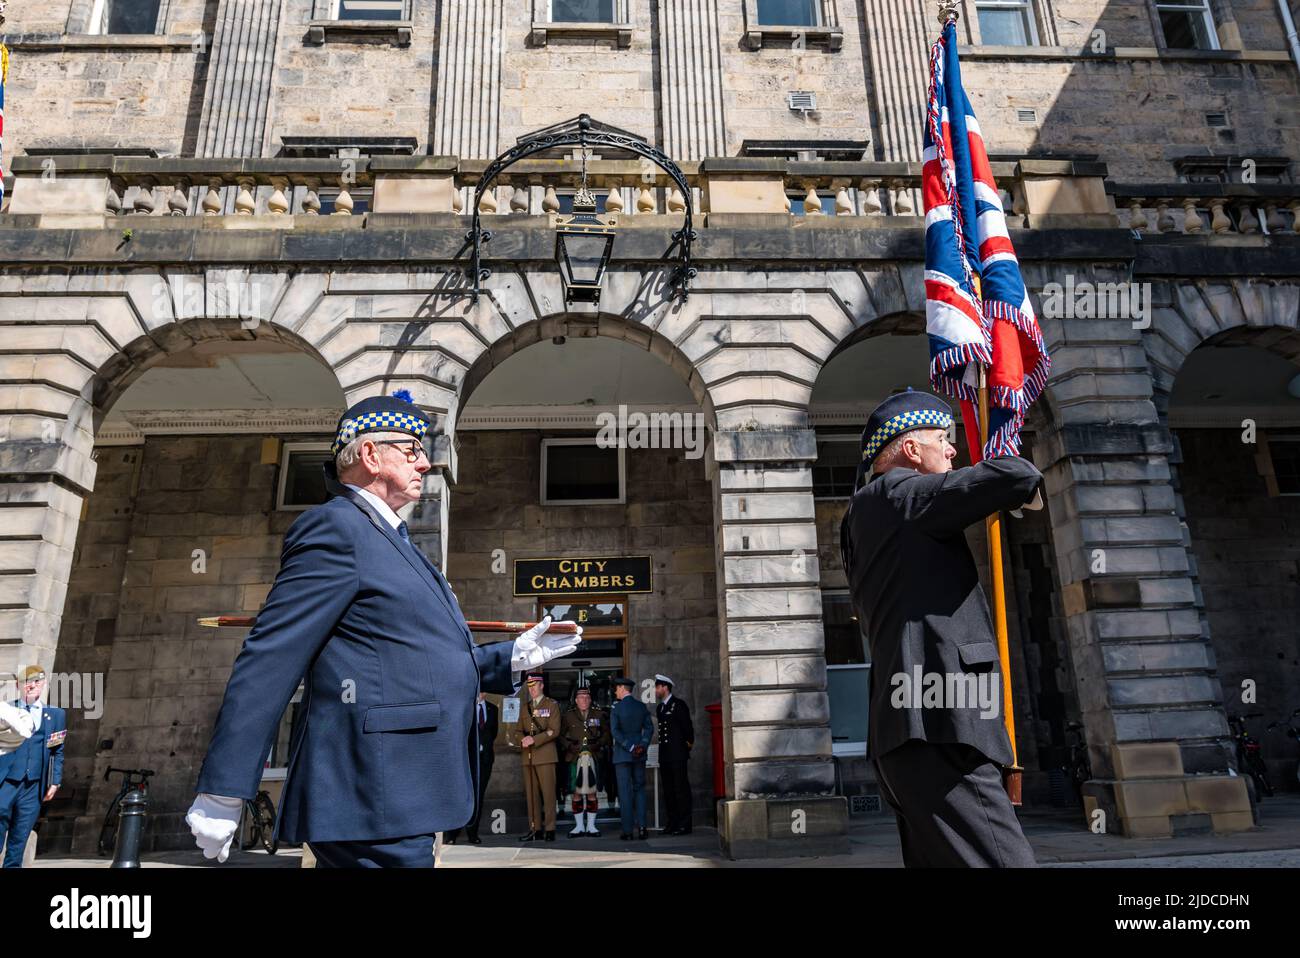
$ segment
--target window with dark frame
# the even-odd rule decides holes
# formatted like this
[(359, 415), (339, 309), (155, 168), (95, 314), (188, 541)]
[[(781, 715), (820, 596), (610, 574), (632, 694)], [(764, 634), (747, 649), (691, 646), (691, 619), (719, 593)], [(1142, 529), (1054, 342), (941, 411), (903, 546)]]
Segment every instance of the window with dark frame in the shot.
[(323, 465), (334, 457), (326, 444), (286, 444), (281, 465), (283, 472), (280, 492), (276, 506), (277, 510), (302, 510), (325, 502), (330, 498), (325, 486)]
[(819, 18), (816, 0), (757, 0), (757, 12), (758, 24), (764, 26), (819, 26)]
[(157, 33), (161, 0), (102, 0), (101, 4), (92, 9), (91, 32), (107, 35), (148, 35)]
[(1156, 4), (1166, 47), (1172, 49), (1218, 50), (1219, 46), (1218, 38), (1208, 0), (1185, 0), (1181, 2), (1162, 2), (1158, 0)]
[(812, 467), (813, 496), (818, 499), (847, 499), (852, 497), (860, 458), (860, 436), (846, 434), (841, 436), (818, 436), (816, 445), (818, 458)]
[(405, 18), (405, 0), (336, 0), (335, 19), (342, 21), (399, 21)]
[(551, 0), (551, 22), (558, 23), (614, 23), (614, 7), (613, 0)]
[(979, 0), (976, 5), (980, 36), (983, 45), (994, 46), (1032, 46), (1038, 43), (1035, 19), (1029, 0)]
[(621, 502), (624, 496), (621, 451), (617, 448), (600, 448), (594, 439), (575, 442), (559, 440), (544, 440), (542, 453), (543, 473), (543, 504), (592, 504)]

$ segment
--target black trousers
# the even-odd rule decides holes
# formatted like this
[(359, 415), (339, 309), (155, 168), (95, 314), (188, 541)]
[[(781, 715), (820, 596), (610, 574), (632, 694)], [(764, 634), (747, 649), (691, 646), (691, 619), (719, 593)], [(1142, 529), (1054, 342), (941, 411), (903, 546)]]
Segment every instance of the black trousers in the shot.
[(434, 835), (422, 835), (381, 841), (319, 842), (308, 843), (317, 860), (317, 868), (434, 868), (433, 847)]
[(874, 759), (882, 794), (897, 816), (904, 862), (907, 867), (1034, 867), (1036, 862), (1002, 783), (1001, 769), (972, 746), (912, 740)]
[(686, 759), (661, 761), (660, 768), (663, 785), (667, 820), (666, 825), (668, 831), (680, 829), (690, 830), (692, 819), (691, 796)]
[[(484, 808), (484, 798), (491, 775), (495, 759), (485, 761), (480, 766), (478, 800), (474, 816), (469, 823), (465, 826), (465, 830), (471, 839), (478, 838), (479, 825)], [(453, 830), (446, 835), (446, 840), (455, 841), (459, 836), (462, 829), (458, 828)]]

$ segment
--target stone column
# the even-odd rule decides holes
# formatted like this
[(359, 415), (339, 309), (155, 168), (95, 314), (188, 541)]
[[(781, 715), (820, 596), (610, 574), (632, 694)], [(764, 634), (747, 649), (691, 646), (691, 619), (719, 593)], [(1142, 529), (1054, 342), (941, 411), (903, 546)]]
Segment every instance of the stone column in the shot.
[(282, 0), (222, 0), (209, 54), (210, 59), (196, 151), (197, 157), (258, 157), (263, 153)]
[(714, 452), (721, 666), (727, 796), (717, 811), (722, 849), (733, 858), (838, 854), (848, 852), (846, 800), (835, 792), (810, 462), (816, 457), (814, 432), (809, 429), (718, 432)]
[[(1057, 417), (1035, 445), (1037, 464), (1045, 474), (1065, 620), (1094, 775), (1085, 790), (1085, 809), (1090, 818), (1099, 810), (1108, 829), (1137, 837), (1166, 837), (1185, 827), (1211, 826), (1220, 832), (1252, 826), (1244, 780), (1228, 776), (1227, 728), (1211, 648), (1197, 611), (1184, 526), (1179, 520), (1170, 475), (1171, 436), (1156, 417), (1139, 324), (1127, 319), (1045, 320), (1044, 329), (1053, 358), (1051, 396)], [(1089, 280), (1118, 278), (1092, 275)]]
[(501, 72), (504, 37), (504, 0), (445, 0), (441, 7), (432, 150), (434, 156), (456, 156), (467, 159), (491, 159), (498, 154), (501, 93)]
[(663, 151), (679, 162), (727, 155), (717, 0), (661, 0), (659, 7), (660, 100), (662, 113)]
[[(929, 46), (938, 35), (937, 8), (924, 0), (864, 0), (864, 33), (869, 55), (871, 88), (875, 96), (875, 111), (882, 152), (880, 158), (888, 162), (921, 160), (921, 134), (926, 102)], [(960, 39), (965, 38), (959, 27)]]

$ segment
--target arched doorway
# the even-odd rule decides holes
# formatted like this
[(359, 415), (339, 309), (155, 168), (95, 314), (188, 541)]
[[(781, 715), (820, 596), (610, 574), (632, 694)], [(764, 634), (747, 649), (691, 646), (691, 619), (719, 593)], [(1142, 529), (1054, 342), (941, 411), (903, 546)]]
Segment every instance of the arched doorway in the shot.
[[(447, 574), (469, 618), (531, 620), (543, 614), (583, 622), (587, 640), (577, 655), (546, 667), (546, 693), (568, 708), (579, 685), (590, 686), (597, 706), (612, 703), (612, 678), (624, 673), (637, 680), (637, 693), (653, 711), (653, 676), (666, 673), (690, 709), (697, 734), (690, 772), (696, 818), (702, 822), (711, 803), (712, 755), (705, 706), (721, 698), (713, 494), (704, 459), (713, 418), (705, 412), (709, 401), (678, 372), (684, 361), (658, 334), (618, 319), (600, 317), (599, 326), (587, 317), (553, 318), (521, 328), (491, 350), (468, 372), (455, 425), (456, 478), (447, 515)], [(485, 807), (504, 810), (508, 831), (522, 831), (524, 801), (517, 732), (507, 722), (505, 709)], [(615, 795), (602, 780), (601, 819), (616, 819)], [(648, 824), (655, 827), (656, 775), (652, 764), (648, 781)], [(560, 791), (568, 791), (566, 777), (559, 775)]]
[[(41, 852), (93, 854), (103, 814), (122, 777), (104, 775), (110, 767), (154, 769), (146, 850), (190, 846), (193, 842), (183, 821), (229, 673), (247, 629), (200, 629), (200, 615), (257, 613), (277, 572), (283, 534), (302, 511), (325, 497), (320, 468), (345, 398), (334, 373), (308, 345), (286, 330), (250, 323), (208, 321), (182, 324), (134, 347), (135, 362), (111, 362), (87, 387), (89, 416), (95, 423), (92, 457), (96, 467), (94, 489), (84, 500), (53, 663), (54, 676), (99, 677), (98, 686), (70, 719), (62, 790), (48, 806), (40, 834)], [(286, 762), (287, 723), (267, 758), (266, 787), (276, 796)]]
[(1266, 732), (1269, 723), (1286, 720), (1300, 705), (1300, 575), (1300, 541), (1294, 533), (1300, 521), (1300, 366), (1295, 362), (1300, 338), (1292, 329), (1237, 327), (1207, 337), (1178, 367), (1163, 402), (1175, 444), (1171, 470), (1195, 563), (1193, 582), (1214, 653), (1214, 695), (1220, 695), (1229, 720), (1243, 718), (1247, 730), (1260, 740), (1272, 788), (1295, 789), (1295, 766), (1300, 750), (1281, 730)]
[[(840, 790), (849, 800), (852, 815), (886, 811), (879, 799), (866, 746), (870, 658), (867, 643), (854, 616), (840, 553), (839, 527), (851, 495), (860, 455), (860, 434), (872, 409), (890, 395), (906, 388), (928, 391), (929, 349), (921, 314), (897, 313), (860, 327), (840, 344), (822, 368), (812, 392), (808, 418), (816, 433), (817, 459), (812, 468), (833, 748)], [(1069, 752), (1068, 724), (1079, 717), (1071, 680), (1067, 637), (1057, 625), (1060, 597), (1049, 511), (1044, 508), (1004, 522), (1004, 553), (1013, 692), (1020, 763), (1026, 768), (1023, 784), (1026, 805), (1065, 805), (1078, 800), (1066, 788), (1061, 769)], [(990, 575), (986, 527), (981, 523), (967, 529), (967, 539), (987, 592)], [(1036, 405), (1023, 431), (1021, 455), (1033, 460), (1035, 441), (1046, 414)], [(954, 436), (958, 451), (955, 467), (970, 465), (966, 443)], [(960, 405), (951, 402), (959, 431), (963, 429)]]

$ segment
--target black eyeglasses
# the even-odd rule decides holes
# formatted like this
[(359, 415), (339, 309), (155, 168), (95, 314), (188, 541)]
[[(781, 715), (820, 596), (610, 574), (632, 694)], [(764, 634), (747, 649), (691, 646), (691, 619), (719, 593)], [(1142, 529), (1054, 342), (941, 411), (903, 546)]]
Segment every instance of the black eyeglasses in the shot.
[(423, 443), (419, 440), (377, 440), (376, 444), (390, 445), (396, 447), (406, 447), (402, 449), (405, 454), (408, 463), (414, 463), (419, 461), (421, 455), (427, 455)]

